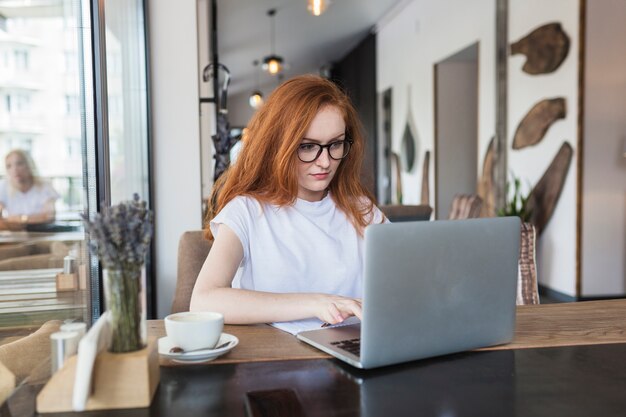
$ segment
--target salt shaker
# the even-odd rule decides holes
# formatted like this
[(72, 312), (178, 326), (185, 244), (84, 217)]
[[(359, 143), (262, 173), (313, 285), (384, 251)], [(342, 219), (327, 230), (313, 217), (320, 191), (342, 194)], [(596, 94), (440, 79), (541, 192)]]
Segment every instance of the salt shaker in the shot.
[(74, 332), (78, 333), (79, 337), (78, 336), (79, 341), (86, 333), (87, 327), (86, 323), (82, 322), (68, 322), (70, 323), (65, 323), (60, 326), (60, 331), (65, 332)]
[(66, 360), (71, 356), (77, 353), (78, 348), (78, 344), (80, 337), (78, 332), (72, 331), (61, 331), (50, 334), (51, 346), (51, 366), (52, 374), (56, 373), (61, 368), (62, 368)]

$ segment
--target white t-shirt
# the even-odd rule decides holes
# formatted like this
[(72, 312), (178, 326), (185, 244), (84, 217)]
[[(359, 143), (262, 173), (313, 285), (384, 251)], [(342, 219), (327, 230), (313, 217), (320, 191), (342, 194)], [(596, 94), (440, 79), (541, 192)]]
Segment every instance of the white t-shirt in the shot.
[[(330, 194), (320, 201), (312, 203), (298, 198), (293, 206), (282, 207), (260, 203), (254, 198), (243, 196), (236, 197), (226, 205), (210, 223), (212, 233), (217, 236), (220, 224), (225, 224), (237, 235), (243, 247), (243, 258), (231, 287), (277, 293), (322, 293), (361, 298), (363, 273), (363, 239), (343, 212), (336, 206)], [(319, 327), (323, 323), (315, 318), (290, 322), (272, 323), (276, 327), (294, 334), (300, 331)], [(370, 223), (380, 223), (384, 215), (375, 207)]]
[(43, 182), (34, 185), (25, 193), (13, 188), (8, 185), (6, 181), (0, 181), (0, 202), (5, 208), (8, 215), (31, 215), (40, 213), (43, 211), (45, 204), (51, 200), (55, 200), (59, 198), (58, 194), (49, 183)]

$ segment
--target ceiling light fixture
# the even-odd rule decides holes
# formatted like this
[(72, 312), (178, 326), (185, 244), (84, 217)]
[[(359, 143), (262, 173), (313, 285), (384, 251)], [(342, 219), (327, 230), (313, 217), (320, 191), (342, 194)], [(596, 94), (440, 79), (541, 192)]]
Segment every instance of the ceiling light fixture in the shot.
[(259, 73), (258, 69), (259, 61), (254, 59), (253, 64), (255, 69), (256, 81), (256, 90), (252, 92), (249, 98), (249, 104), (252, 108), (256, 110), (256, 109), (260, 108), (264, 101), (262, 92), (260, 91), (259, 82)]
[(267, 13), (271, 20), (271, 27), (270, 25), (271, 32), (270, 36), (271, 46), (271, 55), (264, 57), (262, 68), (270, 73), (270, 74), (275, 75), (279, 73), (283, 70), (283, 58), (275, 54), (274, 48), (275, 34), (275, 23), (274, 18), (276, 13), (276, 9), (270, 9)]
[(328, 6), (329, 6), (330, 2), (329, 0), (307, 0), (307, 8), (310, 13), (315, 16), (319, 16), (324, 13)]

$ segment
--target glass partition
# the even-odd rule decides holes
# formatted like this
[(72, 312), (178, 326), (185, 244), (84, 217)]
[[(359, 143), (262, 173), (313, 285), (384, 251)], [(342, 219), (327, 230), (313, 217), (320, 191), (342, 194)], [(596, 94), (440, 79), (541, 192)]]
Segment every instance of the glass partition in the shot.
[(87, 179), (95, 161), (94, 140), (91, 34), (88, 3), (77, 0), (41, 0), (34, 2), (0, 0), (0, 205), (2, 216), (0, 220), (0, 344), (4, 335), (31, 331), (50, 319), (90, 322), (91, 318), (91, 274), (80, 215), (88, 211), (88, 202), (95, 189), (89, 187)]
[(149, 200), (148, 138), (146, 59), (143, 1), (137, 0), (108, 0), (102, 3), (104, 7), (108, 109), (110, 192), (111, 204), (130, 199), (136, 192), (145, 200)]

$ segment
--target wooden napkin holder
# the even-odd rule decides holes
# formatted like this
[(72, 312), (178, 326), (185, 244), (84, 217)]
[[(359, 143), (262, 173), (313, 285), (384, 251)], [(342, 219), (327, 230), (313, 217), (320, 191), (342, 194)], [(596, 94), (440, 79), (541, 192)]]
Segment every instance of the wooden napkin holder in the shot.
[[(102, 352), (97, 355), (93, 369), (92, 391), (87, 401), (85, 410), (95, 410), (137, 408), (149, 407), (159, 382), (160, 374), (157, 346), (157, 339), (153, 337), (148, 340), (147, 347), (139, 351), (127, 353), (118, 353)], [(64, 365), (49, 381), (37, 396), (37, 413), (71, 412), (77, 356), (75, 355), (67, 360)]]
[(73, 273), (68, 274), (62, 273), (58, 273), (56, 276), (56, 292), (71, 291), (75, 291), (79, 289), (79, 286), (77, 274)]

